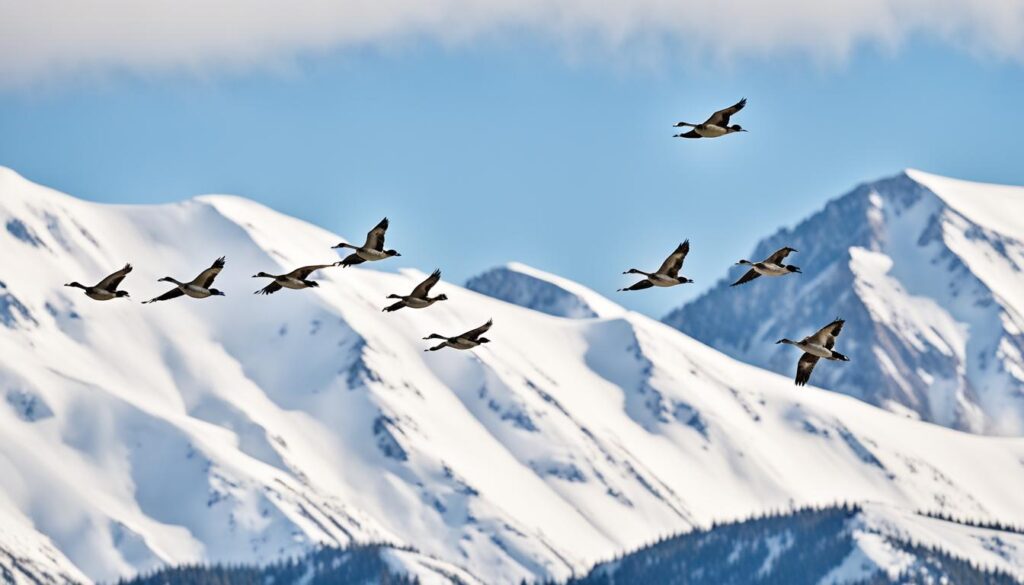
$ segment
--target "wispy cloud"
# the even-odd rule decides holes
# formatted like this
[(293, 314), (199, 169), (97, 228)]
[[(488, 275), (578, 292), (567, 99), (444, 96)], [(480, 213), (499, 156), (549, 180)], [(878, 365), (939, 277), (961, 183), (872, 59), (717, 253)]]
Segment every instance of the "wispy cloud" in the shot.
[(135, 72), (180, 71), (201, 73), (267, 67), (306, 53), (424, 39), (445, 43), (469, 43), (489, 35), (524, 30), (551, 37), (571, 50), (581, 40), (612, 50), (657, 39), (688, 50), (724, 58), (799, 52), (816, 59), (841, 59), (855, 46), (866, 43), (895, 47), (910, 35), (923, 34), (983, 56), (1024, 60), (1024, 0), (607, 0), (190, 0), (0, 0), (0, 84), (10, 87), (96, 72), (123, 70)]

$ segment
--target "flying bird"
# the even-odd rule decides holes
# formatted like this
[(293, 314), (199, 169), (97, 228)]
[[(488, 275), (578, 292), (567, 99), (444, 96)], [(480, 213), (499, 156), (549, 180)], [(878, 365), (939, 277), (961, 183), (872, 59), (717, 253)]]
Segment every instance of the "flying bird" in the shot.
[(212, 296), (225, 296), (224, 292), (210, 287), (225, 265), (225, 257), (220, 257), (208, 268), (199, 274), (196, 278), (189, 282), (181, 282), (171, 277), (165, 277), (158, 279), (158, 281), (175, 283), (176, 287), (157, 297), (143, 302), (143, 304), (169, 300), (185, 295), (200, 299)]
[(796, 386), (803, 386), (807, 384), (814, 368), (820, 358), (836, 361), (849, 361), (848, 357), (834, 350), (835, 340), (841, 331), (845, 321), (838, 318), (813, 334), (797, 342), (784, 338), (775, 343), (794, 345), (804, 352), (798, 363), (795, 381)]
[(686, 122), (678, 122), (673, 127), (689, 127), (693, 128), (688, 132), (674, 135), (674, 137), (691, 138), (713, 138), (737, 132), (747, 132), (739, 124), (729, 126), (731, 116), (743, 109), (746, 104), (746, 97), (732, 106), (718, 111), (713, 114), (704, 122), (700, 124), (694, 124)]
[(366, 261), (376, 261), (395, 256), (402, 256), (394, 249), (384, 250), (385, 234), (390, 222), (386, 216), (372, 229), (368, 232), (366, 240), (363, 246), (359, 247), (346, 243), (340, 243), (332, 247), (335, 249), (352, 248), (354, 252), (341, 261), (340, 265), (346, 267), (360, 264)]
[(665, 260), (657, 272), (653, 273), (647, 273), (634, 268), (627, 270), (622, 274), (640, 274), (645, 276), (646, 278), (629, 287), (619, 289), (619, 292), (640, 290), (649, 288), (653, 286), (668, 287), (692, 282), (694, 281), (678, 274), (689, 251), (689, 240), (685, 240)]
[(783, 264), (783, 260), (792, 252), (797, 252), (799, 251), (789, 247), (785, 247), (776, 251), (766, 259), (760, 262), (753, 262), (744, 259), (737, 262), (737, 265), (747, 265), (751, 267), (744, 275), (730, 286), (735, 286), (740, 285), (755, 279), (761, 276), (782, 276), (791, 273), (802, 273), (800, 268), (796, 266), (787, 264)]
[(102, 301), (118, 298), (129, 298), (129, 292), (116, 289), (129, 272), (134, 269), (130, 264), (126, 264), (123, 268), (109, 275), (93, 286), (85, 286), (77, 282), (77, 281), (65, 284), (64, 286), (83, 289), (88, 297), (95, 300)]
[(319, 286), (318, 282), (307, 279), (312, 273), (318, 270), (331, 267), (337, 266), (341, 263), (334, 263), (332, 264), (306, 266), (294, 270), (286, 274), (278, 275), (273, 275), (262, 271), (254, 275), (253, 278), (270, 278), (274, 281), (261, 289), (254, 292), (254, 294), (258, 294), (267, 295), (272, 294), (284, 288), (295, 289), (314, 288)]
[(394, 294), (388, 295), (388, 299), (399, 299), (399, 301), (383, 309), (386, 312), (393, 312), (405, 307), (416, 309), (426, 308), (438, 301), (444, 301), (449, 299), (445, 294), (441, 294), (435, 297), (430, 297), (429, 294), (432, 288), (440, 279), (442, 272), (438, 269), (416, 286), (408, 296), (402, 296)]
[(436, 351), (448, 347), (460, 350), (465, 350), (474, 348), (482, 344), (491, 342), (490, 340), (480, 336), (489, 330), (493, 324), (493, 320), (488, 320), (485, 324), (470, 331), (454, 337), (448, 337), (435, 333), (423, 338), (424, 340), (435, 339), (443, 339), (443, 342), (424, 351)]

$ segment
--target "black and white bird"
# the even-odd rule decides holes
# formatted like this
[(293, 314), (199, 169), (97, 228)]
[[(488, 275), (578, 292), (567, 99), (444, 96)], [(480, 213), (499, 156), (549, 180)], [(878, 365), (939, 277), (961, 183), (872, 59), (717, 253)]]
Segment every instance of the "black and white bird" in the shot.
[(782, 263), (790, 253), (799, 251), (789, 247), (783, 247), (772, 254), (766, 259), (759, 262), (753, 262), (744, 259), (737, 262), (737, 265), (747, 265), (752, 267), (745, 274), (730, 286), (735, 286), (740, 285), (755, 279), (761, 276), (781, 276), (792, 273), (801, 273), (801, 269), (796, 266)]
[(402, 296), (394, 294), (388, 295), (388, 299), (399, 299), (399, 301), (383, 309), (384, 312), (392, 312), (407, 307), (415, 309), (427, 308), (436, 302), (448, 300), (448, 298), (445, 294), (441, 294), (434, 297), (429, 296), (430, 291), (437, 283), (440, 279), (442, 272), (438, 269), (416, 286), (408, 296)]
[(746, 97), (732, 106), (718, 111), (713, 114), (704, 122), (700, 124), (681, 122), (676, 123), (673, 127), (689, 127), (693, 128), (688, 132), (674, 135), (674, 137), (689, 138), (713, 138), (737, 132), (747, 132), (739, 124), (729, 126), (731, 116), (743, 109), (746, 104)]
[(307, 279), (315, 271), (331, 267), (337, 266), (341, 263), (332, 263), (334, 264), (316, 265), (301, 267), (286, 274), (278, 275), (273, 275), (262, 271), (254, 275), (253, 278), (270, 278), (274, 281), (262, 288), (253, 293), (258, 294), (267, 295), (272, 294), (284, 288), (295, 289), (314, 288), (319, 286), (318, 282)]
[(489, 339), (481, 336), (491, 328), (494, 320), (488, 320), (485, 324), (470, 331), (454, 337), (447, 337), (435, 333), (423, 338), (424, 340), (435, 339), (443, 339), (443, 342), (424, 351), (436, 351), (448, 347), (460, 350), (465, 350), (474, 348), (482, 344), (491, 342)]
[(803, 386), (807, 384), (813, 370), (819, 359), (824, 359), (836, 361), (849, 361), (848, 357), (834, 350), (835, 340), (841, 331), (845, 321), (838, 318), (813, 334), (797, 342), (784, 338), (778, 341), (777, 344), (787, 344), (795, 346), (804, 352), (798, 363), (795, 381), (796, 386)]
[(354, 252), (341, 261), (340, 265), (344, 267), (360, 264), (366, 261), (378, 261), (394, 256), (402, 256), (395, 249), (384, 250), (385, 234), (390, 222), (386, 216), (372, 229), (368, 232), (366, 240), (363, 246), (359, 247), (346, 243), (338, 243), (333, 249), (346, 248), (354, 249)]
[(692, 283), (693, 280), (680, 276), (679, 273), (690, 248), (688, 239), (677, 247), (665, 260), (657, 272), (651, 273), (644, 272), (634, 268), (627, 270), (622, 274), (640, 274), (645, 276), (646, 278), (629, 287), (619, 289), (619, 291), (632, 291), (646, 289), (653, 286), (662, 287), (671, 287), (679, 284)]
[(176, 287), (157, 297), (143, 302), (143, 304), (174, 299), (183, 295), (199, 299), (215, 296), (225, 296), (224, 292), (211, 287), (215, 279), (225, 265), (225, 257), (220, 257), (208, 268), (199, 274), (196, 278), (189, 282), (182, 282), (170, 277), (159, 278), (158, 281), (175, 283)]
[(93, 286), (85, 286), (77, 282), (77, 281), (65, 284), (64, 286), (83, 289), (89, 298), (100, 301), (110, 300), (116, 298), (128, 298), (130, 294), (126, 291), (117, 289), (120, 283), (133, 268), (130, 264), (126, 264), (123, 268), (109, 275)]

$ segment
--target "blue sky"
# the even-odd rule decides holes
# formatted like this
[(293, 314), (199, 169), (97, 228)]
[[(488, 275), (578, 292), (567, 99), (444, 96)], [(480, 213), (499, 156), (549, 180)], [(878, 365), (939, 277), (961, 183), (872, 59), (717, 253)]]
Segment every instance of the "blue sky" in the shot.
[[(120, 73), (27, 86), (0, 87), (0, 163), (36, 181), (89, 200), (134, 203), (175, 201), (205, 192), (243, 195), (356, 239), (385, 214), (393, 220), (388, 242), (404, 254), (389, 267), (443, 268), (447, 279), (459, 282), (494, 265), (515, 260), (577, 280), (635, 309), (659, 316), (711, 285), (760, 238), (797, 221), (856, 184), (910, 167), (972, 180), (1024, 184), (1020, 153), (1024, 72), (1018, 59), (980, 55), (930, 38), (911, 38), (893, 50), (865, 43), (841, 59), (823, 61), (798, 52), (707, 61), (665, 52), (655, 59), (579, 58), (528, 34), (522, 39), (481, 40), (453, 47), (428, 40), (404, 43), (398, 48), (340, 48), (303, 56), (281, 67), (229, 71)], [(693, 243), (685, 271), (697, 285), (627, 294), (613, 291), (632, 280), (620, 273), (628, 267), (653, 268), (684, 237)], [(716, 140), (686, 141), (671, 138), (676, 119), (696, 120), (745, 96), (750, 104), (735, 120), (751, 132)]]

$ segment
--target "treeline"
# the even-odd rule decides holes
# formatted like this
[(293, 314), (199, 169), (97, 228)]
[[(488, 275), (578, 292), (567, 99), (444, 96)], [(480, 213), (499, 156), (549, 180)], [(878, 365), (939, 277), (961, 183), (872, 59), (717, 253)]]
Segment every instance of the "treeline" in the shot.
[(418, 585), (418, 579), (392, 571), (382, 556), (382, 550), (396, 548), (388, 545), (370, 544), (366, 545), (354, 545), (345, 549), (323, 548), (300, 557), (276, 562), (264, 566), (217, 564), (200, 564), (165, 568), (146, 575), (119, 581), (119, 585), (266, 585), (270, 583), (281, 585), (301, 583), (305, 585), (333, 585), (353, 583), (361, 583), (387, 585)]
[[(844, 503), (830, 506), (809, 506), (787, 511), (774, 511), (673, 536), (662, 538), (631, 553), (618, 556), (592, 569), (587, 575), (570, 579), (566, 585), (605, 585), (641, 583), (657, 583), (661, 585), (795, 585), (818, 583), (843, 563), (856, 546), (848, 521), (862, 511), (858, 504)], [(863, 581), (862, 585), (950, 583), (960, 585), (997, 585), (1022, 583), (1014, 575), (957, 557), (945, 551), (908, 540), (898, 540), (893, 544), (916, 559), (900, 574), (892, 575), (880, 571)], [(935, 514), (924, 515), (976, 527), (1002, 529), (1005, 525), (995, 522), (965, 522)], [(563, 585), (548, 580), (542, 585)]]

